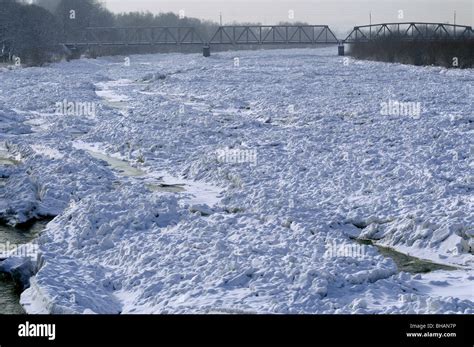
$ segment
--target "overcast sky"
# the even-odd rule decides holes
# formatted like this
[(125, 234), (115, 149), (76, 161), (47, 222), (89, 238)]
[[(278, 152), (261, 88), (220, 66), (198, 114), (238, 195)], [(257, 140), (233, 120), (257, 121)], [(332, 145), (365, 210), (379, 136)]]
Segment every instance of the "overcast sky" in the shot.
[[(275, 24), (281, 21), (289, 21), (290, 10), (294, 15), (294, 20), (306, 22), (313, 24), (328, 24), (340, 30), (346, 30), (356, 25), (369, 24), (369, 12), (372, 12), (372, 23), (388, 22), (421, 21), (453, 23), (454, 19), (454, 11), (457, 11), (457, 24), (473, 25), (474, 19), (473, 0), (102, 0), (112, 12), (149, 11), (154, 13), (165, 12), (178, 12), (184, 10), (186, 16), (219, 21), (219, 13), (222, 13), (224, 24), (229, 24), (235, 21), (240, 22), (259, 22), (263, 24)], [(403, 11), (403, 19), (399, 19), (400, 10)]]

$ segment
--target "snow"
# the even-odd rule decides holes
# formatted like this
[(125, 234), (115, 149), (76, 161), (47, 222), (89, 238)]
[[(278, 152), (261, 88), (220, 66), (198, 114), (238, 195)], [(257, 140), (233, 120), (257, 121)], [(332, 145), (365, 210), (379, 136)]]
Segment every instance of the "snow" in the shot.
[(418, 291), (434, 296), (444, 297), (448, 298), (453, 296), (459, 298), (472, 301), (474, 284), (474, 272), (471, 270), (467, 271), (437, 271), (421, 275), (419, 275), (417, 286)]
[[(0, 177), (5, 177), (5, 187), (0, 186), (0, 218), (13, 225), (41, 215), (57, 216), (40, 237), (39, 269), (20, 301), (28, 313), (186, 313), (225, 312), (274, 313), (474, 313), (473, 292), (472, 116), (472, 70), (449, 70), (350, 60), (347, 66), (332, 48), (218, 53), (207, 59), (198, 55), (170, 54), (134, 56), (130, 66), (122, 65), (123, 57), (78, 60), (45, 67), (1, 72), (0, 121), (0, 142), (8, 144), (8, 155), (21, 158), (20, 165), (0, 166)], [(353, 250), (354, 237), (366, 238), (410, 255), (458, 267), (458, 271), (441, 271), (420, 275), (399, 273), (393, 261), (380, 255), (375, 247), (365, 246), (362, 254), (327, 253), (333, 245)], [(392, 100), (421, 103), (421, 117), (381, 115), (380, 104)], [(93, 102), (97, 105), (95, 117), (54, 114), (57, 101)], [(227, 151), (249, 154), (236, 161), (218, 155)], [(178, 185), (182, 189), (159, 189), (162, 185)], [(240, 57), (240, 67), (234, 67), (234, 56)]]

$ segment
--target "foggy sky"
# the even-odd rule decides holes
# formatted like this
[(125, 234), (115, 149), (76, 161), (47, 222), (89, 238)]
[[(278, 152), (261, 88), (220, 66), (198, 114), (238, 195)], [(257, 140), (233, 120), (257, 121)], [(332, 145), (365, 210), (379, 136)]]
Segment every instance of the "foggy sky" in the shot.
[[(369, 24), (369, 12), (372, 12), (372, 23), (412, 21), (454, 23), (454, 11), (457, 12), (457, 24), (473, 25), (474, 19), (473, 5), (474, 0), (132, 0), (102, 0), (112, 12), (149, 11), (154, 13), (165, 12), (178, 12), (183, 9), (186, 16), (212, 20), (219, 23), (219, 15), (221, 11), (224, 24), (230, 24), (234, 22), (259, 22), (263, 24), (275, 24), (282, 21), (289, 21), (289, 10), (294, 12), (294, 21), (307, 22), (311, 24), (326, 24), (340, 30), (345, 30), (357, 25)], [(403, 19), (399, 19), (399, 9), (403, 11)]]

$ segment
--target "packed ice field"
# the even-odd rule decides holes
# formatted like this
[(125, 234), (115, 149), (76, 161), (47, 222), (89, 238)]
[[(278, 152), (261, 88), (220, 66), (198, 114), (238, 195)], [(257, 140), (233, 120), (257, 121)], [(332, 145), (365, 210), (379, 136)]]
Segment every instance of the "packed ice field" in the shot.
[[(23, 273), (30, 286), (20, 296), (26, 313), (157, 313), (474, 313), (473, 112), (473, 69), (462, 70), (360, 61), (338, 56), (335, 48), (224, 52), (205, 58), (198, 54), (163, 54), (76, 60), (35, 68), (0, 70), (0, 154), (13, 165), (0, 164), (0, 218), (10, 226), (43, 216), (55, 216), (37, 240), (26, 258), (12, 252), (3, 256), (0, 271)], [(414, 257), (450, 267), (446, 270), (416, 273), (402, 272), (391, 258), (380, 254), (380, 245)], [(382, 107), (410, 102), (422, 107), (416, 115)], [(372, 245), (357, 242), (371, 239)]]

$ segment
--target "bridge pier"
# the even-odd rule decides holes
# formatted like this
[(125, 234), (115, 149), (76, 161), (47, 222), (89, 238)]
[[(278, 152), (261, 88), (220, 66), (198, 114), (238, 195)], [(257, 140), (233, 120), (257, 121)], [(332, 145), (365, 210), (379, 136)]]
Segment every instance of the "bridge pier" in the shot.
[(345, 54), (345, 48), (343, 43), (340, 43), (338, 47), (338, 55), (340, 56), (344, 56)]
[(206, 57), (210, 57), (211, 55), (210, 45), (205, 45), (203, 48), (203, 56)]

